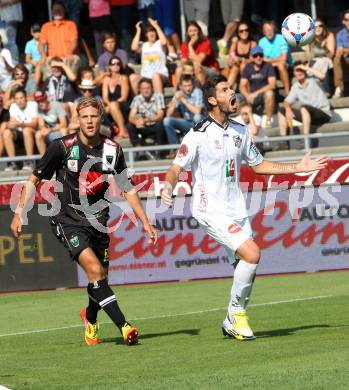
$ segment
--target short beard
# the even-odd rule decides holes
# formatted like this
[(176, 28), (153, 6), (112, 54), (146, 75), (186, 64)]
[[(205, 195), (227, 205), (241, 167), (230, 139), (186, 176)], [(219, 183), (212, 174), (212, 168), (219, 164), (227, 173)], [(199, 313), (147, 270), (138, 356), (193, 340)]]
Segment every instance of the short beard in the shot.
[(218, 107), (220, 111), (226, 115), (228, 115), (232, 113), (232, 111), (231, 111), (229, 106), (231, 106), (225, 103), (221, 103), (217, 102)]

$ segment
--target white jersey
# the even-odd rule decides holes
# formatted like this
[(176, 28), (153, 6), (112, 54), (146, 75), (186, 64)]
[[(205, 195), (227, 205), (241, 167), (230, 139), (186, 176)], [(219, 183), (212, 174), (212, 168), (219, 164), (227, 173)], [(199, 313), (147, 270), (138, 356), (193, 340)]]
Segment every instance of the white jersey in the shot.
[(185, 135), (176, 157), (173, 163), (183, 168), (192, 170), (193, 188), (193, 195), (192, 210), (193, 216), (198, 218), (213, 214), (222, 214), (237, 220), (248, 217), (244, 198), (240, 188), (240, 167), (243, 159), (251, 166), (259, 165), (264, 159), (253, 142), (246, 126), (231, 120), (225, 128), (209, 116), (204, 120), (199, 123)]

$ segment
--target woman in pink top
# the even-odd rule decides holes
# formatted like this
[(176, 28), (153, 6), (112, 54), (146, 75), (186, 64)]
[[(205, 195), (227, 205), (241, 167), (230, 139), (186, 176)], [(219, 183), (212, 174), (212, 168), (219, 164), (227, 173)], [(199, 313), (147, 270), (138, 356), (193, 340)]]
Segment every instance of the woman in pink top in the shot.
[(110, 4), (109, 0), (88, 0), (89, 15), (94, 36), (97, 57), (101, 55), (104, 51), (103, 46), (103, 34), (106, 32), (112, 32), (112, 26), (111, 17)]

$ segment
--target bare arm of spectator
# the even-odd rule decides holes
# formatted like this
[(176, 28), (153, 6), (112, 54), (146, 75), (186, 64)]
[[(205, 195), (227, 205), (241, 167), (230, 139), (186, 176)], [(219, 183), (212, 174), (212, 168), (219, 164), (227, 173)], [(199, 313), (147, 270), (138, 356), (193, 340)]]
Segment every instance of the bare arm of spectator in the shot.
[(285, 63), (287, 62), (287, 58), (288, 54), (287, 52), (283, 52), (279, 57), (273, 58), (268, 58), (264, 57), (264, 61), (271, 63), (273, 65), (275, 65), (279, 63)]
[(10, 129), (14, 129), (18, 127), (24, 128), (25, 127), (30, 127), (36, 129), (38, 124), (38, 117), (32, 118), (31, 122), (23, 122), (17, 121), (14, 117), (10, 117), (10, 121), (8, 122), (8, 126)]
[(137, 22), (135, 26), (136, 28), (136, 33), (132, 41), (131, 46), (131, 50), (135, 52), (140, 52), (140, 48), (139, 46), (141, 35), (141, 26), (142, 22), (140, 21), (138, 22)]
[(195, 115), (197, 115), (201, 113), (202, 108), (201, 106), (197, 106), (193, 105), (188, 99), (187, 100), (181, 91), (177, 91), (175, 94), (175, 98), (183, 104), (189, 111)]
[(250, 135), (254, 138), (258, 136), (260, 130), (260, 126), (256, 125), (258, 124), (256, 123), (253, 115), (252, 108), (251, 106), (248, 106), (249, 123), (250, 131)]
[(29, 54), (25, 54), (25, 63), (33, 65), (35, 67), (37, 65), (37, 61), (33, 61), (32, 58), (33, 57)]
[[(171, 117), (174, 113), (176, 111), (177, 101), (176, 97), (174, 96), (172, 100), (170, 102), (167, 107), (166, 115), (167, 117)], [(176, 93), (179, 92), (178, 90)]]
[(308, 66), (310, 65), (301, 64), (296, 67), (299, 68), (305, 71), (322, 81), (325, 79), (326, 75), (317, 69), (310, 67)]
[(6, 52), (8, 53), (10, 58), (5, 58), (8, 56), (3, 54), (1, 55), (0, 56), (3, 60), (7, 71), (10, 72), (12, 72), (14, 68), (14, 67), (11, 66), (9, 62), (11, 57), (9, 53), (10, 52)]
[(124, 75), (122, 75), (121, 78), (121, 96), (117, 100), (119, 103), (126, 102), (128, 98), (129, 94), (129, 81), (128, 76)]
[(285, 113), (286, 115), (287, 121), (292, 121), (295, 116), (293, 111), (292, 108), (291, 104), (286, 100), (284, 100)]
[(136, 125), (137, 119), (138, 121), (137, 116), (137, 112), (138, 112), (137, 108), (131, 108), (131, 110), (130, 110), (128, 119), (129, 123), (134, 124), (132, 125)]
[(102, 96), (103, 102), (107, 105), (111, 104), (110, 103), (109, 98), (109, 90), (108, 92), (109, 87), (110, 77), (107, 77), (107, 76), (103, 78), (102, 85)]
[(45, 41), (41, 40), (40, 39), (39, 45), (39, 49), (41, 57), (41, 61), (44, 62), (45, 62), (47, 58), (45, 49), (46, 43)]
[(196, 54), (194, 47), (195, 43), (196, 43), (197, 39), (196, 37), (192, 37), (188, 44), (189, 54), (189, 58), (193, 61), (200, 64), (205, 60), (206, 56), (206, 54), (202, 53)]
[(81, 45), (87, 57), (88, 61), (88, 65), (89, 67), (93, 67), (96, 63), (96, 62), (89, 47), (84, 39), (81, 39)]
[(239, 89), (240, 87), (240, 92), (243, 96), (247, 97), (250, 93), (249, 90), (250, 92), (249, 80), (247, 78), (243, 78), (243, 76), (240, 80), (240, 84)]
[(71, 130), (76, 130), (80, 127), (78, 119), (77, 107), (77, 103), (74, 103), (72, 107), (71, 108), (71, 119), (68, 127), (70, 131)]
[(165, 114), (165, 113), (164, 109), (160, 109), (158, 113), (156, 115), (146, 118), (144, 118), (144, 123), (146, 124), (150, 122), (153, 122), (160, 121), (164, 118)]
[(34, 79), (36, 83), (36, 85), (40, 85), (42, 78), (41, 64), (39, 63), (38, 63), (35, 68)]
[(151, 18), (148, 18), (148, 20), (150, 24), (156, 31), (159, 39), (162, 46), (167, 46), (168, 43), (167, 38), (163, 31), (159, 25), (157, 21)]
[(77, 77), (77, 76), (69, 66), (62, 61), (52, 61), (50, 66), (54, 66), (61, 67), (64, 71), (69, 80), (72, 82), (76, 81)]
[(327, 56), (332, 59), (334, 57), (336, 50), (336, 44), (335, 35), (331, 32), (329, 32), (329, 34), (327, 38), (324, 42), (327, 50)]

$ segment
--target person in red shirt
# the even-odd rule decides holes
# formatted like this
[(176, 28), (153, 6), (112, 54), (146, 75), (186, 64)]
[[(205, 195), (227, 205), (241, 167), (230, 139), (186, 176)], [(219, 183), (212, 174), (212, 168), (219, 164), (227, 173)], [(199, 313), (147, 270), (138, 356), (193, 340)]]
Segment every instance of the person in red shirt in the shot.
[[(214, 51), (208, 38), (204, 36), (201, 28), (196, 21), (192, 21), (187, 24), (186, 40), (181, 47), (181, 59), (185, 60), (189, 59), (193, 61), (195, 70), (195, 76), (202, 85), (205, 83), (206, 77), (214, 74), (218, 74), (219, 69), (219, 65), (214, 55)], [(182, 73), (182, 65), (176, 68), (176, 80), (179, 80)]]

